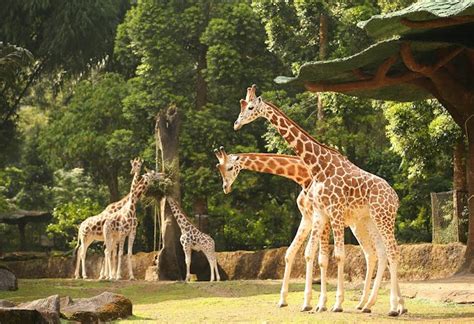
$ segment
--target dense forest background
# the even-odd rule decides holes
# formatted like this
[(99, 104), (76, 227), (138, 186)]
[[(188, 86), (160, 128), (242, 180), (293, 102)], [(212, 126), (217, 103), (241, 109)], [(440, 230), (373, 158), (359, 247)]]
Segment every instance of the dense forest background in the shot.
[[(99, 212), (111, 201), (117, 200), (128, 192), (131, 179), (129, 160), (140, 155), (148, 167), (155, 168), (155, 115), (171, 105), (177, 106), (181, 119), (179, 142), (179, 177), (183, 205), (189, 216), (199, 213), (209, 215), (209, 231), (216, 241), (219, 250), (256, 249), (289, 245), (301, 218), (295, 203), (299, 186), (282, 178), (243, 171), (228, 195), (223, 194), (213, 149), (222, 145), (230, 152), (290, 152), (278, 134), (263, 121), (254, 123), (237, 133), (231, 129), (247, 87), (255, 82), (264, 98), (276, 104), (320, 141), (335, 147), (361, 168), (385, 178), (396, 190), (401, 200), (397, 224), (397, 235), (400, 242), (431, 241), (430, 193), (453, 189), (453, 171), (463, 154), (461, 132), (444, 109), (434, 100), (410, 103), (399, 103), (364, 100), (343, 95), (302, 93), (277, 86), (272, 80), (279, 75), (292, 75), (303, 62), (352, 55), (373, 42), (355, 24), (375, 14), (403, 8), (415, 1), (357, 0), (350, 1), (284, 0), (224, 1), (202, 0), (140, 0), (64, 1), (58, 0), (26, 1), (5, 0), (0, 17), (0, 213), (18, 209), (53, 211), (53, 223), (27, 226), (31, 249), (40, 249), (46, 235), (53, 241), (55, 249), (69, 249), (75, 238), (77, 226), (82, 220)], [(139, 213), (140, 224), (135, 250), (153, 250), (153, 209), (142, 204)], [(0, 252), (19, 248), (17, 227), (0, 223)]]

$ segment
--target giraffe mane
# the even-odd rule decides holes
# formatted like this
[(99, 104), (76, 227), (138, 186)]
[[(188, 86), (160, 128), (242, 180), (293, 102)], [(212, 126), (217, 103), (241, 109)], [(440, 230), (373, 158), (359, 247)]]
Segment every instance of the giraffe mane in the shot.
[[(318, 141), (305, 130), (295, 122), (293, 120), (293, 126), (295, 126), (298, 130), (304, 134), (316, 143), (321, 146), (341, 156), (342, 157), (347, 159), (347, 157), (338, 151), (338, 150)], [(289, 120), (291, 120), (282, 110), (272, 103), (268, 101), (262, 101), (277, 111)]]

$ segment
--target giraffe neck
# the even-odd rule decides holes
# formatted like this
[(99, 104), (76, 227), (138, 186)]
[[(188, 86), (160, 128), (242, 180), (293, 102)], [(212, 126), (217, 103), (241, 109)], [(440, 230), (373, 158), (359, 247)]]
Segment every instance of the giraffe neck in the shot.
[(311, 173), (312, 177), (317, 179), (318, 181), (322, 181), (326, 178), (334, 174), (335, 169), (333, 165), (336, 161), (340, 166), (342, 162), (347, 161), (345, 157), (336, 150), (329, 147), (317, 141), (303, 129), (287, 116), (279, 109), (271, 103), (264, 102), (265, 106), (263, 114), (263, 117), (273, 124), (282, 137), (286, 140), (289, 145), (301, 159), (303, 163), (307, 166)]
[(174, 199), (168, 197), (167, 200), (171, 207), (172, 212), (179, 226), (182, 233), (188, 232), (190, 228), (194, 228), (195, 227), (186, 216), (177, 203)]
[(148, 181), (142, 178), (134, 184), (132, 184), (131, 191), (129, 194), (129, 198), (128, 200), (129, 204), (129, 208), (134, 209), (136, 204), (141, 197), (148, 185)]
[(244, 153), (235, 155), (238, 159), (240, 168), (253, 171), (278, 175), (294, 181), (304, 188), (308, 187), (312, 179), (309, 171), (299, 157), (287, 155), (268, 154), (258, 153)]

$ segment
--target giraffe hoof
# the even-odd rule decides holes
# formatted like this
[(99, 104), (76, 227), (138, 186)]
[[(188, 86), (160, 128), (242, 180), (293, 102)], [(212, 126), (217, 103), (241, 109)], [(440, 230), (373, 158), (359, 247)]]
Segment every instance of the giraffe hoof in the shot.
[(333, 312), (343, 312), (343, 309), (339, 307), (334, 307), (330, 310)]
[(402, 308), (398, 309), (399, 316), (400, 315), (407, 313), (409, 311), (405, 308)]
[(83, 276), (83, 279), (88, 279), (88, 276)]
[(388, 316), (392, 317), (396, 317), (399, 316), (399, 312), (397, 311), (390, 311), (388, 314)]
[(131, 277), (130, 276), (129, 281), (136, 281), (135, 277)]
[(358, 310), (362, 310), (363, 308), (364, 307), (357, 305), (359, 306), (356, 306), (357, 311)]
[(315, 308), (315, 312), (322, 312), (327, 311), (327, 308), (325, 306), (319, 307), (319, 306)]
[(289, 305), (287, 303), (283, 302), (279, 302), (277, 305), (278, 309), (279, 308), (287, 307)]
[(300, 311), (302, 312), (306, 312), (312, 310), (312, 307), (310, 306), (303, 306)]
[(367, 308), (364, 308), (360, 311), (363, 313), (371, 313), (371, 309)]

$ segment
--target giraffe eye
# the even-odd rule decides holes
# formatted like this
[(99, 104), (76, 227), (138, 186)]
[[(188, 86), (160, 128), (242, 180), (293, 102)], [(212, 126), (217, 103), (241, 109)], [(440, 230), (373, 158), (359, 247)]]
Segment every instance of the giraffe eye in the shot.
[(233, 166), (232, 166), (228, 168), (227, 167), (227, 171), (232, 171), (233, 170)]
[(252, 106), (251, 104), (248, 108), (248, 110), (253, 110), (254, 108), (253, 104)]

